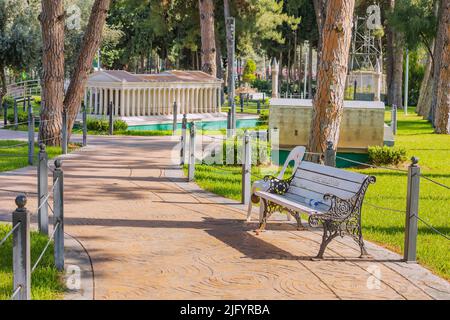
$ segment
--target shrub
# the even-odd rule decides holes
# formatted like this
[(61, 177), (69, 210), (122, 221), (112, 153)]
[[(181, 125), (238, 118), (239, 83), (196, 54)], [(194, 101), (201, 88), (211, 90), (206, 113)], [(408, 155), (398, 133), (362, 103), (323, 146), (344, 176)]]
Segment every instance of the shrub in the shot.
[(7, 95), (3, 97), (3, 102), (5, 102), (7, 104), (8, 108), (13, 107), (14, 103), (14, 98), (12, 96), (8, 95)]
[[(27, 112), (19, 111), (18, 114), (18, 123), (23, 123), (28, 121), (28, 116)], [(10, 123), (14, 123), (14, 113), (9, 113), (7, 117), (7, 119)]]
[(245, 83), (249, 83), (253, 82), (256, 78), (255, 71), (256, 73), (256, 63), (252, 59), (248, 59), (245, 65), (243, 73), (243, 80)]
[[(87, 129), (89, 130), (101, 132), (108, 131), (109, 129), (109, 120), (105, 119), (101, 119), (89, 118), (87, 120)], [(122, 120), (118, 119), (114, 121), (113, 126), (114, 130), (121, 131), (125, 131), (129, 128), (128, 127), (127, 123)]]
[(97, 131), (107, 131), (109, 127), (109, 124), (107, 120), (102, 119), (88, 118), (87, 121), (87, 128), (88, 130)]
[[(114, 131), (126, 131), (128, 128), (128, 124), (123, 120), (117, 119), (119, 120), (115, 120), (113, 124)], [(109, 129), (109, 125), (108, 123), (108, 127)]]
[(369, 161), (375, 165), (397, 165), (405, 161), (406, 161), (406, 150), (403, 148), (396, 148), (384, 146), (383, 147), (377, 146), (373, 146), (368, 148)]
[(32, 96), (32, 98), (37, 105), (41, 105), (41, 96)]

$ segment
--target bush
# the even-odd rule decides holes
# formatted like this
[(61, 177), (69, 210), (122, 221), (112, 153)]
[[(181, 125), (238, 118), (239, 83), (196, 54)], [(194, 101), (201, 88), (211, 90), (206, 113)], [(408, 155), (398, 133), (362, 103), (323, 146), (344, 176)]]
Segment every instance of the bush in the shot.
[(87, 128), (88, 130), (97, 131), (107, 131), (109, 127), (109, 124), (107, 120), (101, 119), (88, 118), (87, 121)]
[(32, 98), (37, 105), (41, 105), (41, 96), (32, 96)]
[(403, 148), (396, 148), (384, 146), (383, 147), (377, 146), (373, 146), (368, 148), (369, 161), (375, 165), (396, 165), (400, 164), (406, 160), (406, 150)]
[(8, 108), (13, 107), (14, 105), (14, 98), (11, 96), (7, 95), (3, 97), (3, 102), (5, 102), (7, 104)]
[[(18, 123), (23, 123), (28, 121), (28, 116), (27, 112), (19, 111), (18, 114)], [(8, 122), (10, 123), (14, 123), (14, 113), (9, 113), (7, 117)]]
[[(93, 131), (104, 132), (109, 130), (109, 120), (105, 119), (100, 119), (88, 118), (87, 121), (87, 129)], [(122, 120), (119, 119), (114, 121), (113, 125), (113, 129), (119, 131), (125, 131), (129, 128), (126, 122)]]
[(272, 84), (270, 80), (259, 79), (255, 79), (251, 84), (252, 87), (256, 89), (257, 89), (258, 92), (264, 92), (269, 95), (272, 93)]
[[(125, 121), (118, 119), (119, 120), (115, 120), (113, 124), (114, 131), (126, 131), (128, 129), (128, 125)], [(109, 128), (109, 123), (108, 126)]]

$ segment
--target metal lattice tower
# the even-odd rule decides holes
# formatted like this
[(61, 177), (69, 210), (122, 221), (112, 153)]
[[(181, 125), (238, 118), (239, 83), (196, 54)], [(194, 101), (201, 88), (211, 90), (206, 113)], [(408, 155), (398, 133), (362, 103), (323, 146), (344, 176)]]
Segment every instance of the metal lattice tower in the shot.
[(367, 28), (366, 17), (362, 17), (356, 16), (354, 19), (352, 37), (352, 42), (350, 56), (350, 62), (349, 71), (356, 70), (376, 70), (377, 61), (381, 61), (382, 51), (381, 42), (377, 40), (373, 34), (373, 30)]

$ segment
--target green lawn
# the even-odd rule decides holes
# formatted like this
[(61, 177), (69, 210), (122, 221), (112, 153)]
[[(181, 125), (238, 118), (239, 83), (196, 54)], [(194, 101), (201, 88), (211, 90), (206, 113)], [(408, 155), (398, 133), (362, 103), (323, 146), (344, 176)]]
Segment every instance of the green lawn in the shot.
[[(61, 275), (54, 267), (53, 250), (53, 243), (48, 248), (42, 260), (32, 275), (32, 284), (31, 289), (32, 299), (40, 300), (61, 299), (64, 291), (64, 287)], [(12, 236), (0, 247), (0, 300), (9, 300), (13, 291), (12, 258)], [(32, 267), (47, 243), (48, 238), (36, 232), (31, 232), (31, 265)], [(11, 228), (10, 225), (0, 224), (0, 239), (4, 237)]]
[[(28, 145), (23, 145), (15, 147), (8, 147), (11, 146), (27, 143), (26, 141), (12, 140), (0, 140), (0, 172), (13, 170), (24, 167), (28, 166)], [(49, 159), (53, 158), (61, 154), (61, 147), (46, 147)], [(36, 164), (39, 150), (38, 146), (35, 146), (34, 159), (34, 164)], [(75, 150), (79, 146), (71, 144), (69, 146), (69, 151)]]
[[(369, 204), (402, 210), (406, 209), (406, 189), (407, 177), (405, 173), (379, 169), (361, 169), (355, 168), (351, 170), (377, 176), (377, 183), (370, 186), (366, 196), (362, 219), (364, 237), (369, 240), (399, 253), (403, 253), (405, 216), (401, 213), (381, 210), (370, 206)], [(395, 144), (406, 149), (408, 157), (416, 156), (420, 159), (419, 163), (423, 174), (446, 185), (450, 185), (450, 135), (434, 135), (431, 125), (413, 112), (414, 108), (410, 108), (409, 115), (405, 116), (401, 110), (398, 115), (398, 131)], [(421, 178), (420, 195), (420, 207), (419, 216), (444, 234), (450, 235), (450, 190), (440, 187)], [(419, 233), (417, 247), (417, 254), (419, 262), (441, 276), (450, 279), (450, 241), (432, 231), (419, 220)], [(205, 189), (232, 199), (241, 200), (241, 167), (197, 165), (195, 177), (197, 184)], [(256, 176), (261, 176), (271, 171), (264, 167), (258, 168), (253, 166), (252, 173)], [(386, 111), (386, 120), (390, 121), (390, 112)], [(408, 162), (400, 166), (407, 170)], [(258, 179), (252, 176), (252, 180)]]

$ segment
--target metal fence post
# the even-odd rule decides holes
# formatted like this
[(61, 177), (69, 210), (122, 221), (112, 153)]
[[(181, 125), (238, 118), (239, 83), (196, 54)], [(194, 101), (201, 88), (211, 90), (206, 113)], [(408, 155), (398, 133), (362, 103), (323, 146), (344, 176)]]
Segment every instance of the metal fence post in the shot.
[(29, 94), (27, 104), (28, 108), (32, 108), (31, 101), (31, 97)]
[(30, 216), (28, 211), (25, 206), (27, 202), (27, 199), (25, 195), (20, 195), (16, 197), (15, 202), (18, 208), (13, 212), (12, 217), (13, 228), (20, 224), (13, 233), (13, 290), (19, 289), (19, 291), (14, 298), (16, 300), (31, 300), (31, 291), (30, 287), (31, 283), (30, 242)]
[(257, 100), (257, 114), (260, 114), (261, 112), (261, 101), (259, 100)]
[(68, 125), (67, 124), (67, 111), (65, 110), (63, 110), (62, 117), (62, 154), (67, 154), (67, 143), (68, 145), (67, 129)]
[(39, 146), (40, 150), (38, 154), (38, 168), (37, 166), (38, 174), (38, 208), (39, 206), (38, 215), (38, 227), (40, 233), (48, 235), (48, 200), (45, 200), (45, 204), (43, 202), (47, 195), (48, 191), (48, 167), (47, 165), (48, 161), (48, 157), (45, 144), (41, 143)]
[(53, 189), (53, 197), (54, 219), (54, 228), (57, 228), (54, 235), (54, 255), (55, 265), (58, 271), (62, 271), (64, 268), (64, 199), (64, 190), (63, 171), (61, 167), (61, 161), (62, 160), (58, 159), (54, 162), (55, 166), (55, 170), (53, 172), (53, 184), (56, 184)]
[(87, 145), (87, 108), (83, 101), (82, 106), (82, 112), (83, 130), (83, 136), (82, 145), (83, 147)]
[(26, 97), (24, 92), (23, 101), (23, 112), (27, 111), (26, 110), (27, 97)]
[(173, 104), (173, 123), (172, 134), (174, 135), (176, 134), (177, 126), (177, 104), (176, 100)]
[(7, 120), (8, 122), (7, 115), (8, 106), (5, 100), (3, 103), (3, 116), (4, 120), (3, 118), (4, 126), (8, 125), (7, 124)]
[(419, 159), (415, 157), (412, 157), (410, 166), (408, 168), (408, 181), (407, 192), (406, 215), (405, 232), (404, 255), (404, 260), (407, 262), (416, 262), (416, 246), (418, 230), (418, 223), (417, 219), (419, 207), (419, 196), (420, 174), (420, 168), (418, 164)]
[(192, 181), (194, 180), (195, 172), (195, 133), (196, 135), (195, 128), (195, 123), (191, 121), (190, 128), (190, 142), (189, 153), (188, 174), (188, 181)]
[(183, 114), (182, 123), (181, 145), (180, 154), (180, 164), (183, 165), (185, 164), (186, 147), (187, 131), (187, 121), (186, 114)]
[(240, 105), (241, 113), (245, 112), (244, 111), (244, 97), (242, 93), (240, 95)]
[(31, 105), (28, 109), (28, 164), (31, 165), (33, 164), (34, 154), (34, 125), (35, 127), (33, 111), (31, 107)]
[(113, 115), (113, 104), (111, 101), (108, 106), (109, 122), (109, 135), (113, 135), (114, 130)]
[(14, 99), (14, 127), (17, 131), (18, 127), (18, 110), (17, 101), (18, 100)]
[(325, 165), (328, 166), (336, 167), (336, 152), (333, 147), (333, 142), (331, 141), (327, 141), (327, 148), (325, 152)]
[(242, 155), (243, 159), (242, 164), (242, 190), (241, 199), (243, 204), (248, 204), (250, 200), (251, 178), (251, 150), (250, 135), (246, 129), (243, 138)]
[(397, 107), (396, 105), (392, 105), (391, 116), (391, 126), (393, 134), (396, 135), (397, 131)]

